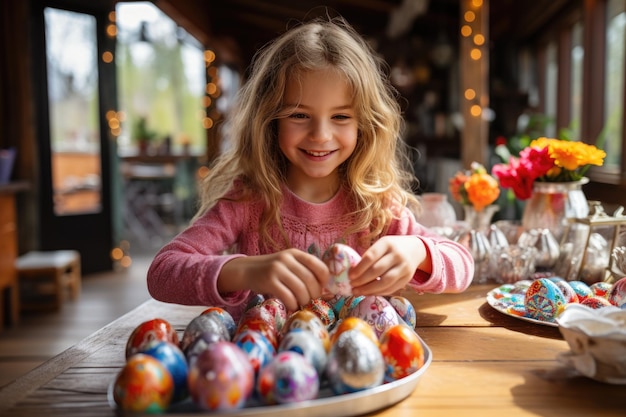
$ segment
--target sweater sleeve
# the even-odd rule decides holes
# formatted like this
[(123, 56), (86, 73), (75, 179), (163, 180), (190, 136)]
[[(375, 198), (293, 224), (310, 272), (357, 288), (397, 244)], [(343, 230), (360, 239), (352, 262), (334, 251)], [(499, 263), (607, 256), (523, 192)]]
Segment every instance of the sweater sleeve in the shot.
[(246, 256), (242, 254), (225, 254), (226, 250), (236, 244), (245, 224), (245, 217), (246, 204), (237, 204), (221, 200), (216, 206), (178, 235), (158, 251), (148, 270), (147, 277), (148, 290), (152, 297), (160, 301), (188, 305), (220, 306), (228, 311), (241, 309), (249, 295), (249, 291), (242, 291), (221, 295), (217, 289), (217, 279), (223, 265), (234, 257)]
[(418, 223), (413, 215), (408, 209), (404, 209), (399, 219), (393, 222), (387, 234), (392, 235), (413, 235), (422, 240), (431, 257), (432, 265), (432, 271), (430, 275), (422, 271), (418, 270), (408, 285), (417, 292), (424, 293), (461, 292), (468, 288), (472, 281), (474, 273), (474, 262), (470, 253), (465, 247), (458, 243), (435, 233)]

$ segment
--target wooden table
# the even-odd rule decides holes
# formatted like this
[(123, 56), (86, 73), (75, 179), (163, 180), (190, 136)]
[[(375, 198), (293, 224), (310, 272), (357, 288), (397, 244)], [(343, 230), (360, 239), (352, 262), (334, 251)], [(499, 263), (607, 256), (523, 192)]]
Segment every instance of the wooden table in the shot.
[[(626, 386), (605, 384), (575, 375), (563, 368), (556, 359), (558, 353), (569, 351), (557, 328), (537, 325), (503, 315), (485, 303), (485, 293), (494, 286), (476, 285), (461, 294), (420, 295), (412, 293), (403, 294), (412, 301), (418, 313), (416, 330), (433, 352), (433, 361), (420, 380), (412, 395), (399, 403), (371, 415), (391, 417), (410, 416), (444, 417), (489, 416), (507, 417), (526, 416), (626, 416)], [(151, 300), (88, 337), (78, 344), (45, 363), (0, 391), (0, 416), (115, 416), (107, 401), (107, 388), (123, 365), (125, 344), (132, 330), (143, 321), (158, 317), (166, 319), (181, 333), (191, 319), (201, 312), (203, 308), (171, 305)]]

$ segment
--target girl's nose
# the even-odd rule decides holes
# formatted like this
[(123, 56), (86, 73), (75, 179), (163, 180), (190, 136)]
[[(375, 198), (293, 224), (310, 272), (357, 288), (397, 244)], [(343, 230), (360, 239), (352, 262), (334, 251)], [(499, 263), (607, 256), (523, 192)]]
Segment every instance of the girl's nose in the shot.
[(329, 141), (332, 137), (332, 131), (329, 123), (324, 120), (317, 120), (313, 122), (311, 133), (312, 139), (316, 141)]

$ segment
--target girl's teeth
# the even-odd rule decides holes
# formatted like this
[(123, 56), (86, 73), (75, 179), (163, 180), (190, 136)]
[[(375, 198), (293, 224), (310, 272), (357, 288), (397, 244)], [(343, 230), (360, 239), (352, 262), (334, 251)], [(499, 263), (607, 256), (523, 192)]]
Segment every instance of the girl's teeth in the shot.
[(324, 156), (328, 154), (330, 152), (319, 152), (307, 151), (307, 153), (313, 156), (318, 156), (316, 157), (323, 156)]

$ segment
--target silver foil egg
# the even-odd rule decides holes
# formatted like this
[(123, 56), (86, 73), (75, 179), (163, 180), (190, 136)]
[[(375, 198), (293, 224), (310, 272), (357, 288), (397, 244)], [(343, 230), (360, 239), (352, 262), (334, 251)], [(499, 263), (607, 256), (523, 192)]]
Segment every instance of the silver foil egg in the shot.
[(342, 333), (329, 351), (326, 373), (332, 390), (335, 394), (341, 394), (360, 391), (378, 386), (383, 382), (385, 369), (384, 359), (378, 347), (373, 341), (358, 330), (354, 329)]

